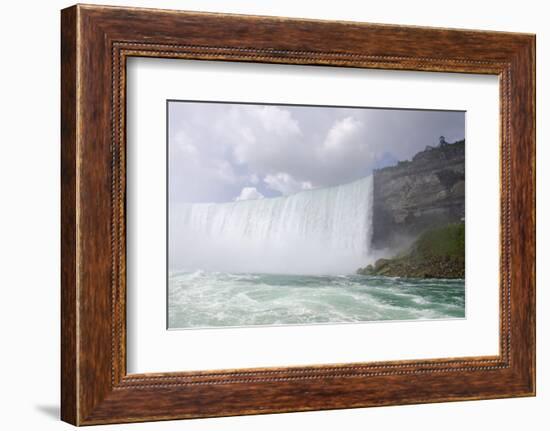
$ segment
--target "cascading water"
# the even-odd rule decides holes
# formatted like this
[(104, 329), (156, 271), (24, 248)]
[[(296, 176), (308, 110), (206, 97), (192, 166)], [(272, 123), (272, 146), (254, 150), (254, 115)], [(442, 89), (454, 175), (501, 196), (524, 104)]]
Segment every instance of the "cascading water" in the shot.
[(303, 191), (290, 196), (219, 204), (187, 204), (171, 207), (169, 224), (170, 270), (168, 281), (168, 328), (226, 327), (423, 319), (464, 318), (465, 293), (463, 280), (431, 280), (399, 279), (377, 276), (363, 276), (355, 274), (357, 268), (372, 260), (369, 255), (372, 229), (372, 176), (336, 187)]
[(200, 270), (230, 272), (305, 274), (339, 274), (352, 273), (359, 267), (364, 265), (369, 252), (372, 229), (372, 175), (351, 183), (328, 188), (307, 190), (289, 196), (216, 204), (183, 204), (171, 206), (169, 226), (170, 270)]

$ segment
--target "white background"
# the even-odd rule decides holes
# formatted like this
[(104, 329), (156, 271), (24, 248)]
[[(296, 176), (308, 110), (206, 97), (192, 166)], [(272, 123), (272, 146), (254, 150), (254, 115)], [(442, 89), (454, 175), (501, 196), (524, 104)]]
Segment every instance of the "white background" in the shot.
[[(470, 356), (498, 355), (499, 257), (499, 228), (496, 222), (499, 216), (499, 84), (497, 76), (395, 71), (385, 71), (320, 67), (246, 64), (146, 58), (129, 60), (128, 69), (128, 133), (127, 154), (128, 176), (128, 263), (128, 369), (130, 373), (337, 363)], [(359, 324), (281, 326), (265, 328), (234, 328), (166, 331), (166, 144), (165, 101), (170, 98), (175, 99), (289, 103), (466, 110), (466, 319), (448, 319), (439, 321), (371, 322)], [(334, 91), (319, 91), (326, 88)]]
[[(71, 3), (54, 0), (50, 1), (4, 2), (0, 19), (3, 50), (0, 85), (2, 125), (0, 167), (1, 210), (0, 233), (1, 290), (0, 313), (2, 336), (0, 399), (2, 407), (0, 426), (8, 430), (29, 429), (51, 430), (71, 428), (57, 420), (59, 404), (59, 58), (59, 9)], [(538, 259), (538, 331), (538, 397), (532, 398), (318, 412), (99, 427), (95, 429), (200, 430), (314, 429), (319, 430), (347, 429), (468, 430), (483, 427), (501, 430), (546, 429), (550, 421), (549, 320), (550, 298), (545, 291), (549, 278), (550, 241), (550, 195), (546, 190), (550, 183), (550, 171), (542, 168), (550, 164), (550, 151), (546, 145), (550, 128), (543, 119), (537, 124), (538, 150), (538, 233), (537, 237)], [(268, 0), (126, 1), (110, 2), (106, 0), (102, 3), (126, 5), (317, 18), (357, 20), (372, 22), (531, 32), (537, 32), (537, 117), (541, 119), (550, 118), (549, 66), (550, 32), (545, 2), (525, 0), (521, 2), (464, 0), (460, 2), (414, 1), (361, 2), (350, 0), (323, 3), (303, 0)]]

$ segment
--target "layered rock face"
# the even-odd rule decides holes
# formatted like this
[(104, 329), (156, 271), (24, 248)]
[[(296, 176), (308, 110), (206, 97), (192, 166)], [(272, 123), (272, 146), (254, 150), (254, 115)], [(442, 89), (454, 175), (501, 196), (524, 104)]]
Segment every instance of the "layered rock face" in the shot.
[(465, 214), (465, 143), (464, 140), (449, 144), (444, 143), (436, 148), (427, 147), (425, 151), (416, 154), (411, 161), (400, 162), (395, 166), (388, 167), (373, 171), (373, 229), (372, 246), (379, 249), (399, 247), (405, 243), (413, 240), (426, 230), (450, 224), (463, 222)]

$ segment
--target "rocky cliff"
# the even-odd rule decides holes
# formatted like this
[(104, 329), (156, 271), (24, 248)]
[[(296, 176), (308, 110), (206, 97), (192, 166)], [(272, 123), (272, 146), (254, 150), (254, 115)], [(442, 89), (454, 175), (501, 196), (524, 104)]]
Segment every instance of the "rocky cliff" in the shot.
[(413, 240), (428, 229), (464, 221), (465, 209), (465, 142), (464, 140), (449, 144), (443, 142), (439, 147), (429, 147), (414, 156), (412, 160), (400, 162), (395, 166), (380, 169), (373, 172), (373, 231), (372, 246), (379, 249), (400, 247), (405, 242)]

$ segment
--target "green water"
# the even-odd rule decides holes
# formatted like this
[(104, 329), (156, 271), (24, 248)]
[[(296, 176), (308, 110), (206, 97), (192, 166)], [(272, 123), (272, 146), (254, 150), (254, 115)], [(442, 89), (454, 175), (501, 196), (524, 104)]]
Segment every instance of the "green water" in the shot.
[(196, 271), (171, 273), (169, 277), (168, 294), (168, 319), (170, 329), (186, 328), (233, 327), (252, 326), (362, 322), (390, 320), (395, 321), (404, 320), (465, 318), (465, 280), (407, 279), (377, 276), (344, 275), (338, 276), (287, 275), (283, 274), (244, 274)]

